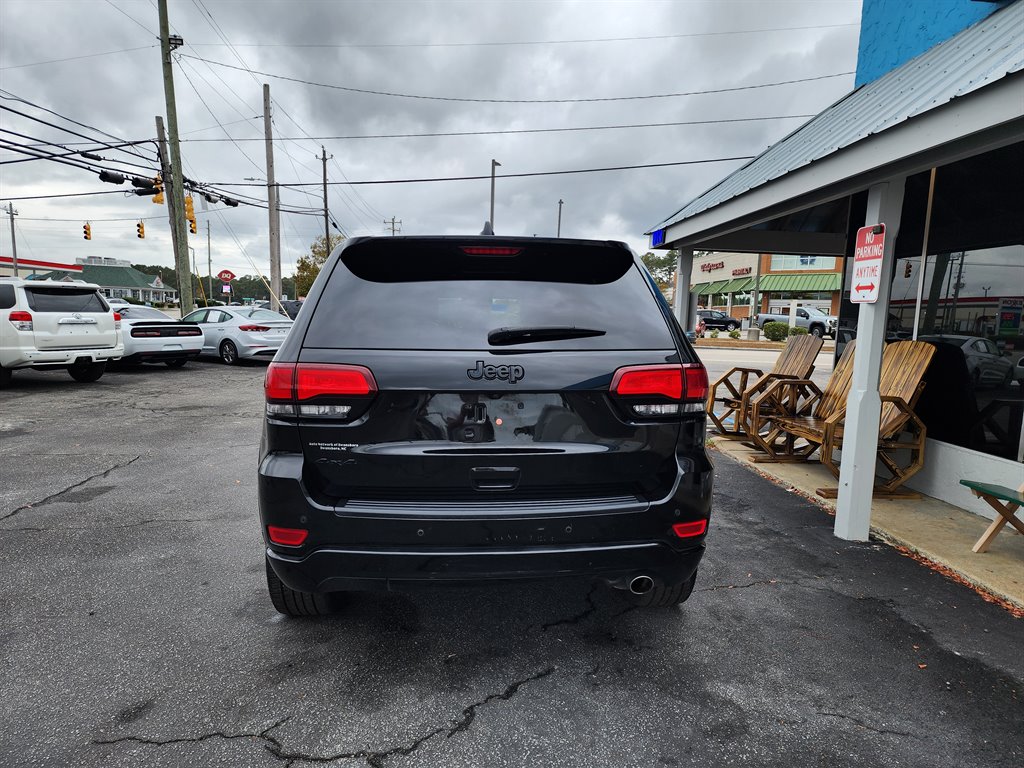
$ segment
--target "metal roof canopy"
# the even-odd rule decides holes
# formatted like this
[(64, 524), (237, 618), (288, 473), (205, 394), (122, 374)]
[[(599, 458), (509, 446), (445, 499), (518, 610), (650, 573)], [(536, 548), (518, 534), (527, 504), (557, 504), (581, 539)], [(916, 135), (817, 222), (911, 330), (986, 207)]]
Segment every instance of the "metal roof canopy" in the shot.
[(665, 230), (664, 248), (692, 248), (754, 252), (778, 252), (841, 255), (845, 253), (850, 196), (888, 178), (918, 172), (1020, 141), (1024, 131), (1024, 52), (1017, 36), (1024, 22), (1024, 0), (1018, 0), (864, 87), (852, 92), (661, 223)]

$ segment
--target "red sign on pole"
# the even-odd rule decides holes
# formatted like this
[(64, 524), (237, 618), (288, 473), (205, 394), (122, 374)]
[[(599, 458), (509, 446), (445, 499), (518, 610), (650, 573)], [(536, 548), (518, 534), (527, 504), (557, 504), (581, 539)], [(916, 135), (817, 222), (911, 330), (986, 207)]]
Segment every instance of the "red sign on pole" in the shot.
[(885, 224), (877, 224), (860, 228), (857, 233), (854, 256), (853, 275), (850, 299), (852, 303), (873, 303), (877, 301), (879, 288), (882, 276), (881, 270), (885, 239)]
[(225, 269), (220, 272), (217, 276), (217, 278), (223, 281), (228, 282), (234, 280), (236, 276), (229, 270)]

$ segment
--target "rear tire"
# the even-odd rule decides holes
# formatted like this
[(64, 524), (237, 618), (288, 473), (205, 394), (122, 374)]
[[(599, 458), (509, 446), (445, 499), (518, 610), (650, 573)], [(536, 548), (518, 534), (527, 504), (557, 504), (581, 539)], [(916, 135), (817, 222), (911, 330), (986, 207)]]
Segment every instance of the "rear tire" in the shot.
[(13, 371), (0, 365), (0, 389), (6, 388), (10, 385), (12, 378)]
[(669, 607), (684, 603), (692, 594), (695, 584), (697, 573), (695, 572), (689, 579), (677, 585), (667, 585), (657, 584), (649, 591), (640, 595), (635, 595), (627, 592), (632, 603), (640, 607)]
[(725, 329), (726, 331), (730, 332), (739, 328), (739, 325), (733, 322), (731, 322), (726, 324)]
[(335, 612), (338, 601), (338, 596), (331, 593), (307, 593), (293, 590), (285, 585), (277, 576), (272, 567), (268, 558), (266, 562), (266, 577), (269, 594), (274, 607), (279, 613), (293, 617), (325, 616)]
[(226, 340), (221, 343), (219, 350), (220, 358), (223, 363), (227, 365), (234, 365), (238, 363), (238, 353), (237, 348), (233, 342), (229, 340)]
[(164, 361), (167, 367), (175, 369), (184, 367), (188, 361), (188, 360), (184, 358), (175, 359), (169, 360)]
[(69, 366), (67, 370), (70, 376), (76, 381), (86, 383), (94, 382), (101, 378), (106, 368), (106, 362), (100, 362), (96, 363), (92, 363), (81, 366)]

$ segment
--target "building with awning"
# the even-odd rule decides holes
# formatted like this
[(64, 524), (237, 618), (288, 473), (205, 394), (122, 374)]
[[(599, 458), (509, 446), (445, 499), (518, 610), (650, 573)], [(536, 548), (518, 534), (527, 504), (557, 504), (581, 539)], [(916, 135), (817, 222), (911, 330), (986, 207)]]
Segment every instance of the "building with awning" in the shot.
[[(870, 519), (880, 407), (878, 386), (882, 348), (888, 337), (936, 339), (945, 345), (963, 336), (968, 378), (932, 376), (921, 398), (948, 387), (926, 420), (928, 435), (924, 469), (909, 482), (913, 489), (991, 518), (991, 510), (958, 485), (962, 477), (1014, 487), (1024, 483), (1024, 389), (1009, 375), (996, 381), (982, 379), (973, 350), (997, 350), (988, 357), (1016, 362), (1024, 352), (1024, 328), (1021, 323), (1024, 276), (1024, 0), (996, 2), (952, 0), (940, 15), (931, 2), (864, 0), (855, 90), (652, 228), (652, 244), (679, 251), (677, 285), (694, 284), (694, 252), (719, 251), (831, 256), (843, 261), (839, 323), (857, 337), (852, 386), (846, 408), (846, 430), (838, 493), (837, 536), (866, 541)], [(853, 250), (859, 228), (883, 224), (886, 230), (875, 303), (850, 304)], [(798, 291), (834, 287), (835, 275), (762, 275), (769, 285)], [(680, 322), (689, 328), (697, 297), (679, 291), (675, 303)], [(720, 291), (731, 284), (724, 279), (700, 292)]]

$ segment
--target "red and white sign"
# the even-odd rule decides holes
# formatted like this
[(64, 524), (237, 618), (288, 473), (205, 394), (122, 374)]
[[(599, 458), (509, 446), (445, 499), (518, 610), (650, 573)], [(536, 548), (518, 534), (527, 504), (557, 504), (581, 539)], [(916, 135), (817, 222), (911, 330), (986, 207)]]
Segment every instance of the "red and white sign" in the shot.
[[(49, 271), (54, 270), (80, 273), (83, 271), (82, 264), (72, 264), (44, 261), (19, 257), (18, 262), (19, 273), (22, 270), (45, 270)], [(0, 266), (13, 266), (13, 257), (7, 256), (0, 256)]]
[(226, 269), (220, 272), (217, 276), (217, 278), (223, 281), (228, 282), (234, 280), (236, 276), (230, 270)]
[(878, 224), (860, 228), (857, 233), (854, 256), (853, 273), (850, 299), (852, 303), (876, 303), (882, 276), (881, 271), (885, 240), (885, 224)]

